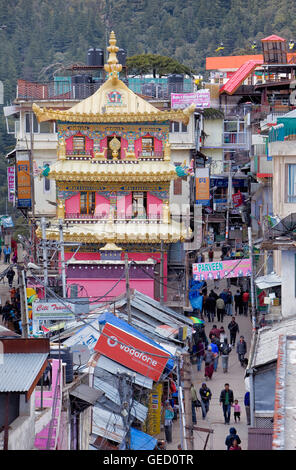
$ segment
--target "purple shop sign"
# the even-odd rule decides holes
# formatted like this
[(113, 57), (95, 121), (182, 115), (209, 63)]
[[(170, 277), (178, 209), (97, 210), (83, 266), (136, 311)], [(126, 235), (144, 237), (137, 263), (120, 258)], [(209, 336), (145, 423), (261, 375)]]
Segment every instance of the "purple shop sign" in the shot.
[(14, 201), (15, 183), (15, 167), (13, 166), (7, 168), (7, 175), (8, 193), (8, 200), (9, 202), (13, 202)]
[(171, 93), (171, 109), (181, 109), (190, 106), (193, 102), (196, 106), (196, 108), (210, 108), (210, 90), (205, 89), (190, 93)]
[(201, 263), (194, 263), (192, 266), (193, 279), (198, 281), (203, 280), (207, 281), (207, 280), (228, 278), (247, 277), (251, 276), (252, 269), (251, 266), (251, 259), (247, 258), (246, 259), (242, 259), (219, 261), (215, 262)]

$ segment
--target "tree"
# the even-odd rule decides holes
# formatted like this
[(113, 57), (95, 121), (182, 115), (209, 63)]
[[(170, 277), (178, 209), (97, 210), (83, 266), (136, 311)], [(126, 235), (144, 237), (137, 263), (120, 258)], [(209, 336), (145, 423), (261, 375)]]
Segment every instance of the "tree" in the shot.
[(126, 64), (129, 72), (129, 74), (138, 75), (143, 75), (147, 74), (152, 73), (154, 78), (158, 75), (160, 77), (166, 75), (175, 73), (180, 74), (186, 74), (192, 76), (194, 72), (191, 68), (181, 64), (174, 59), (167, 56), (158, 55), (150, 54), (139, 54), (127, 58)]

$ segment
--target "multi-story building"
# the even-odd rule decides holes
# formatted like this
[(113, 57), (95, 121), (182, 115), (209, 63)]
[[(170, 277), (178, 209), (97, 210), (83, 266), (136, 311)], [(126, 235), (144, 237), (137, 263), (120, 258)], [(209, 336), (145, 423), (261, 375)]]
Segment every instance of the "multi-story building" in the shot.
[[(58, 218), (63, 220), (64, 241), (83, 244), (71, 262), (72, 252), (66, 253), (68, 286), (82, 286), (89, 296), (99, 296), (112, 290), (112, 296), (125, 291), (124, 266), (124, 252), (128, 252), (129, 259), (135, 261), (130, 270), (130, 285), (154, 298), (155, 292), (154, 270), (161, 258), (160, 247), (190, 238), (190, 229), (170, 218), (170, 184), (178, 177), (171, 161), (171, 146), (169, 140), (169, 127), (171, 121), (188, 125), (190, 115), (195, 109), (194, 105), (184, 110), (161, 111), (131, 91), (118, 77), (121, 67), (116, 56), (118, 50), (114, 33), (110, 35), (109, 58), (105, 68), (109, 78), (93, 95), (67, 110), (56, 110), (41, 108), (35, 103), (33, 108), (39, 123), (55, 121), (57, 125), (58, 139), (58, 160), (50, 166), (48, 178), (55, 181), (58, 195), (56, 215), (46, 233), (48, 239), (59, 239)], [(165, 252), (163, 277), (167, 276), (167, 258)]]

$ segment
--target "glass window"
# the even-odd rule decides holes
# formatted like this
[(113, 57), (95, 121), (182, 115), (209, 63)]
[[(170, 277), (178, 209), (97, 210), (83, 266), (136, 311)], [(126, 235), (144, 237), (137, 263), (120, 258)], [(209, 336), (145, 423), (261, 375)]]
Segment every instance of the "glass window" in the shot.
[(288, 167), (288, 183), (287, 202), (290, 203), (296, 203), (296, 164), (289, 164)]
[(142, 155), (145, 156), (150, 156), (153, 154), (154, 148), (154, 142), (152, 137), (143, 137), (142, 140)]
[(35, 114), (33, 114), (33, 132), (35, 133), (39, 133), (39, 126), (38, 121)]
[(73, 139), (73, 150), (77, 152), (81, 151), (85, 151), (85, 137), (83, 136), (74, 136)]
[(80, 194), (80, 213), (83, 214), (94, 214), (95, 210), (95, 191), (82, 191)]
[(51, 133), (52, 125), (50, 122), (41, 122), (39, 126), (40, 126), (40, 133)]
[(147, 193), (145, 192), (133, 192), (132, 195), (132, 207), (133, 213), (132, 218), (146, 218), (147, 212)]
[(187, 132), (187, 125), (185, 125), (182, 121), (181, 126), (181, 132)]
[(25, 131), (26, 133), (30, 133), (30, 113), (26, 113), (25, 116)]

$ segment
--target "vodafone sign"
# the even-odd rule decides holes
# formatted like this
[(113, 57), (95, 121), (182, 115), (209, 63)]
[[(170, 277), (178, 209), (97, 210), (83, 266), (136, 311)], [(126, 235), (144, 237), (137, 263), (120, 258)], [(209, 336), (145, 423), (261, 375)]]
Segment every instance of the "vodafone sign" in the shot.
[(167, 362), (170, 357), (170, 354), (163, 350), (154, 346), (149, 343), (142, 340), (113, 325), (106, 323), (100, 337), (95, 345), (94, 350), (145, 376), (157, 381), (158, 381)]

